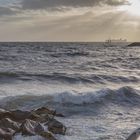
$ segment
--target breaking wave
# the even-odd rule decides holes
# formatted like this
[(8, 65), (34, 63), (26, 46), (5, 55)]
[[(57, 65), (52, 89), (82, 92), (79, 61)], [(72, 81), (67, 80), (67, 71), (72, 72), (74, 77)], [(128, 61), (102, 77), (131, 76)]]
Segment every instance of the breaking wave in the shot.
[(77, 105), (94, 104), (98, 103), (99, 104), (104, 105), (103, 103), (107, 104), (109, 103), (113, 103), (122, 105), (126, 104), (133, 105), (139, 105), (140, 103), (140, 91), (130, 87), (123, 87), (115, 90), (107, 89), (98, 90), (100, 91), (88, 92), (78, 93), (74, 91), (68, 92), (56, 93), (44, 95), (26, 95), (10, 97), (3, 98), (0, 102), (0, 106), (6, 108), (26, 107), (24, 108), (32, 107), (36, 107), (43, 106), (49, 104), (70, 104)]

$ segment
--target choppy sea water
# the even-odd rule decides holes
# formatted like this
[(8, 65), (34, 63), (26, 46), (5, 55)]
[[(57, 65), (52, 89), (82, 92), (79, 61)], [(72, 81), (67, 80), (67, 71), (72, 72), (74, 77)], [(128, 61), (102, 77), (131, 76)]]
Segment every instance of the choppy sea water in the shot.
[[(130, 133), (137, 128), (140, 127), (140, 46), (134, 47), (121, 46), (111, 47), (104, 47), (102, 43), (0, 43), (0, 107), (8, 109), (21, 109), (28, 110), (43, 106), (48, 106), (54, 108), (59, 112), (61, 112), (67, 117), (63, 118), (57, 118), (67, 126), (67, 131), (66, 136), (61, 136), (57, 135), (58, 140), (125, 140)], [(34, 139), (41, 139), (37, 137), (28, 138), (24, 137), (23, 140)], [(15, 139), (20, 139), (17, 135)]]

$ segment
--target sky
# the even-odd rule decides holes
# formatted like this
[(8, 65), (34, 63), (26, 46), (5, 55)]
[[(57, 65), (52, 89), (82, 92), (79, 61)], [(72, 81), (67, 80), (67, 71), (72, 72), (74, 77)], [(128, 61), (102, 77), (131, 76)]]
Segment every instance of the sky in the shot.
[(140, 0), (0, 0), (0, 41), (61, 41), (94, 41), (103, 41), (110, 38), (115, 39), (123, 38), (129, 41), (140, 41)]

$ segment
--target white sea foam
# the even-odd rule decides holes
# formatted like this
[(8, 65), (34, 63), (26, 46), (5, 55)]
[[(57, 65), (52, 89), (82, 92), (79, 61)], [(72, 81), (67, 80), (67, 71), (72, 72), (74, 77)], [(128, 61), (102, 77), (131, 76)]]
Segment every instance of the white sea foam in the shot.
[(95, 91), (81, 92), (71, 91), (46, 94), (47, 95), (36, 95), (30, 94), (15, 96), (11, 96), (4, 98), (1, 99), (0, 104), (1, 107), (17, 107), (26, 109), (27, 108), (32, 108), (41, 106), (49, 104), (71, 104), (78, 105), (91, 104), (95, 104), (97, 103), (102, 105), (104, 103), (102, 102), (107, 103), (116, 102), (120, 104), (122, 103), (126, 104), (129, 103), (133, 105), (134, 104), (139, 104), (140, 102), (140, 91), (132, 88), (130, 87), (123, 87), (121, 88), (112, 90), (110, 89), (104, 89)]

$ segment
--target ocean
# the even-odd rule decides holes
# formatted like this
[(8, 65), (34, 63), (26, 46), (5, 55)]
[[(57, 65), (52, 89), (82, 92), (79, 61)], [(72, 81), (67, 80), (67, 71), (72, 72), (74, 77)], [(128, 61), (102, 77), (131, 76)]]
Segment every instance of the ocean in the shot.
[[(65, 136), (57, 135), (58, 140), (125, 140), (131, 132), (140, 127), (140, 46), (132, 47), (124, 46), (104, 47), (103, 43), (64, 43), (28, 42), (18, 43), (14, 42), (4, 43), (0, 43), (0, 107), (7, 109), (16, 109), (29, 110), (40, 107), (45, 106), (51, 107), (64, 114), (65, 118), (59, 118), (57, 119), (67, 126), (67, 131)], [(20, 139), (29, 140), (40, 139), (36, 137), (25, 137)], [(19, 139), (18, 136), (14, 139)]]

